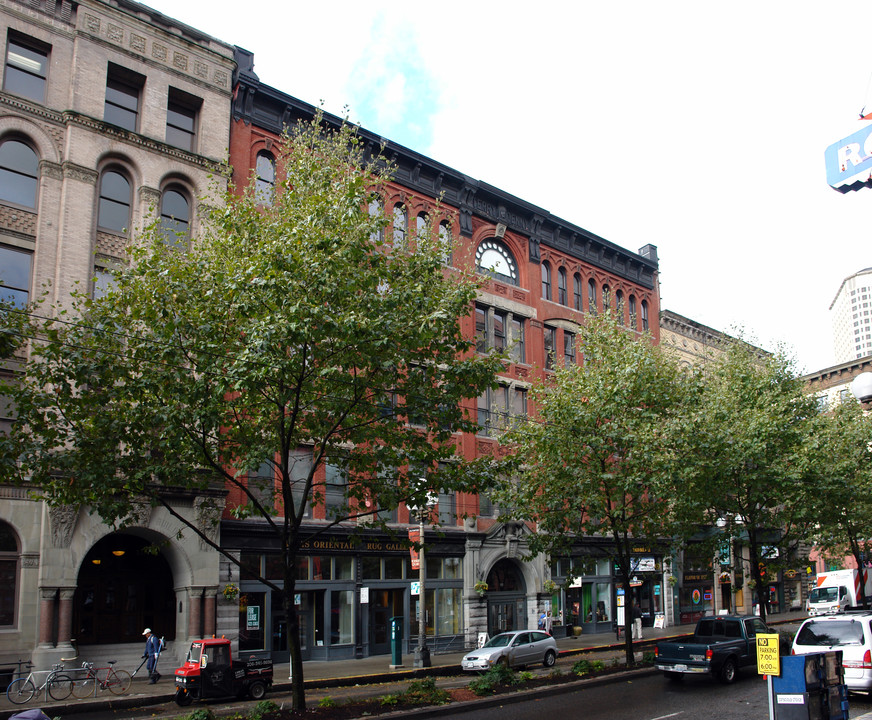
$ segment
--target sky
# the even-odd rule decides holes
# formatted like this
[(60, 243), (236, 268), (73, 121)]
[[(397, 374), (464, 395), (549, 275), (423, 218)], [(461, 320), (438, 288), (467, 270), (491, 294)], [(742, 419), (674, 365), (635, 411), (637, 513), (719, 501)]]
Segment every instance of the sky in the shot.
[(872, 42), (864, 41), (863, 28), (872, 27), (872, 3), (848, 0), (837, 3), (771, 0), (734, 2), (595, 0), (525, 3), (441, 0), (435, 3), (247, 1), (213, 0), (146, 0), (152, 8), (254, 54), (254, 70), (264, 83), (335, 114), (345, 114), (367, 129), (523, 199), (630, 250), (658, 246), (662, 308), (793, 357), (799, 372), (813, 372), (835, 364), (829, 308), (844, 278), (872, 264), (872, 187), (841, 195), (826, 184), (824, 148), (865, 127), (859, 113), (867, 103), (872, 110)]

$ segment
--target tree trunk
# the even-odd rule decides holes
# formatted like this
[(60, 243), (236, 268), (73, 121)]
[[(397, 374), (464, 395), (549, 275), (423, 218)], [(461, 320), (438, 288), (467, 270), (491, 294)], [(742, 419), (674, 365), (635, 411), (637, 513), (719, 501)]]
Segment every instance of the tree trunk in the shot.
[(299, 618), (296, 606), (293, 601), (295, 592), (295, 567), (292, 566), (286, 574), (283, 603), (288, 626), (290, 657), (291, 691), (292, 710), (304, 711), (306, 707), (302, 653), (300, 644), (299, 625)]

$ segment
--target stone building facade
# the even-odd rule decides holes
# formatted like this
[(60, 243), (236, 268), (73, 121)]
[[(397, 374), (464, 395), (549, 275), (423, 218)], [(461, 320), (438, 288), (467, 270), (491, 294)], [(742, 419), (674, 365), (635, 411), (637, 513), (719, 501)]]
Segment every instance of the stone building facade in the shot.
[[(199, 228), (199, 198), (209, 195), (211, 179), (226, 156), (233, 66), (232, 48), (135, 2), (91, 0), (0, 0), (3, 83), (0, 93), (0, 269), (5, 295), (21, 305), (45, 290), (51, 303), (68, 307), (74, 288), (98, 294), (107, 280), (106, 269), (124, 262), (132, 231), (158, 218), (193, 237)], [(140, 647), (142, 630), (148, 625), (172, 642), (215, 630), (218, 556), (190, 534), (180, 540), (181, 523), (165, 511), (133, 507), (131, 528), (117, 533), (83, 508), (49, 508), (19, 488), (0, 487), (0, 565), (3, 577), (0, 625), (0, 671), (29, 656), (39, 668), (73, 654), (74, 639), (83, 658), (105, 659), (107, 643)], [(207, 528), (200, 498), (178, 498), (176, 510)], [(0, 426), (13, 422), (9, 408), (0, 402)], [(24, 355), (1, 367), (8, 376), (26, 359)], [(161, 549), (157, 557), (140, 552), (147, 544)]]

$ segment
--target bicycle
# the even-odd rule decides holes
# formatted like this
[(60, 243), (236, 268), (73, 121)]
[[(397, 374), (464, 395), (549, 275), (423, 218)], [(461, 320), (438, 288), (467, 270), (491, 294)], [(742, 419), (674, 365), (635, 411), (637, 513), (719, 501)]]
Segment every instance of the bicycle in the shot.
[[(132, 680), (130, 673), (122, 669), (117, 670), (114, 668), (115, 660), (109, 662), (106, 667), (95, 668), (94, 663), (84, 662), (81, 667), (86, 671), (85, 676), (73, 681), (71, 691), (75, 698), (81, 699), (91, 696), (96, 696), (97, 689), (104, 690), (108, 689), (112, 694), (119, 695), (125, 693), (130, 687)], [(106, 670), (105, 674), (101, 679), (99, 672)]]
[[(51, 671), (32, 671), (33, 664), (28, 661), (18, 661), (18, 677), (10, 683), (6, 691), (7, 699), (14, 704), (22, 704), (27, 702), (44, 689), (46, 693), (46, 701), (50, 695), (52, 699), (60, 701), (66, 699), (72, 693), (73, 681), (69, 676), (60, 673), (64, 668), (63, 664), (54, 664)], [(36, 684), (36, 675), (45, 674), (45, 679), (40, 685)], [(26, 676), (22, 676), (22, 666), (31, 671)]]

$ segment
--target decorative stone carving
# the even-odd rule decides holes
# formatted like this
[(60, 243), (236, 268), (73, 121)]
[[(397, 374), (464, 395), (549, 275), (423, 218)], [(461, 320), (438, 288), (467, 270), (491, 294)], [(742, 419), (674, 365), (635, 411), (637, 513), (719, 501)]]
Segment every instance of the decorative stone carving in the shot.
[(178, 52), (173, 52), (173, 66), (180, 70), (184, 71), (188, 71), (188, 56), (182, 53)]
[(101, 25), (101, 21), (99, 17), (91, 14), (85, 14), (85, 28), (90, 32), (95, 34), (99, 34)]
[(164, 45), (156, 42), (152, 44), (152, 57), (158, 60), (166, 61), (168, 54), (168, 48)]
[(123, 42), (124, 31), (122, 27), (118, 25), (113, 24), (109, 24), (107, 28), (107, 38), (111, 41), (119, 44)]
[[(217, 502), (215, 498), (201, 497), (197, 497), (194, 502), (194, 507), (196, 518), (197, 528), (210, 540), (217, 543), (218, 539), (219, 525), (222, 512), (222, 506)], [(200, 550), (209, 550), (209, 545), (201, 536), (200, 541)]]
[(130, 511), (127, 516), (123, 519), (123, 524), (127, 526), (133, 526), (146, 527), (149, 525), (153, 508), (150, 502), (144, 499), (138, 499), (131, 502)]
[(226, 71), (215, 69), (213, 76), (213, 80), (215, 84), (222, 87), (226, 87), (228, 83), (228, 75)]
[(39, 569), (39, 553), (23, 553), (21, 556), (21, 567), (25, 569)]
[(57, 505), (49, 508), (49, 515), (52, 547), (57, 548), (66, 548), (70, 547), (73, 534), (78, 516), (78, 506), (70, 505)]
[(96, 186), (98, 174), (95, 170), (66, 161), (63, 165), (63, 172), (65, 177), (71, 179), (87, 183)]
[(142, 54), (145, 54), (146, 48), (146, 38), (137, 34), (131, 33), (130, 41), (130, 45), (131, 49)]
[(44, 177), (59, 181), (63, 179), (63, 167), (59, 164), (43, 159), (39, 163), (39, 168), (41, 176)]

